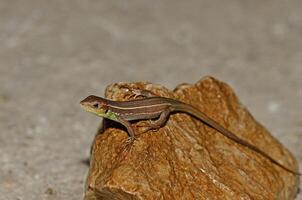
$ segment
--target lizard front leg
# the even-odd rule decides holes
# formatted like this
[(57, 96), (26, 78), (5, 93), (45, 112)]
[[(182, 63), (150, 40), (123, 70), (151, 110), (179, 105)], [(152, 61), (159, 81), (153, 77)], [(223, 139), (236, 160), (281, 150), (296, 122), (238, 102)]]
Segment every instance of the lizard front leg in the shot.
[(154, 97), (158, 96), (156, 95), (150, 91), (148, 90), (134, 89), (127, 86), (121, 86), (121, 88), (126, 89), (127, 93), (126, 91), (125, 97), (126, 96), (131, 99), (135, 99), (139, 97), (144, 97), (146, 98), (150, 97)]
[(116, 121), (123, 125), (127, 130), (128, 136), (129, 134), (128, 143), (131, 143), (136, 139), (134, 130), (130, 122), (119, 116)]

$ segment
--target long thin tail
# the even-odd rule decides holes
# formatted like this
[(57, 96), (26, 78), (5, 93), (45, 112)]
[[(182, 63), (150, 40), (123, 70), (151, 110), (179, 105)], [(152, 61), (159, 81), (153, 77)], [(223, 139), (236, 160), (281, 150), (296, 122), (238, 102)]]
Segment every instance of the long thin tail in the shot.
[(244, 140), (238, 137), (233, 133), (225, 128), (209, 117), (205, 114), (195, 108), (194, 107), (187, 104), (181, 103), (179, 106), (175, 106), (175, 111), (185, 112), (197, 118), (218, 131), (225, 136), (239, 144), (248, 148), (258, 153), (285, 170), (293, 174), (301, 176), (302, 174), (299, 172), (290, 169), (281, 164), (274, 159), (266, 153), (261, 150), (255, 146)]

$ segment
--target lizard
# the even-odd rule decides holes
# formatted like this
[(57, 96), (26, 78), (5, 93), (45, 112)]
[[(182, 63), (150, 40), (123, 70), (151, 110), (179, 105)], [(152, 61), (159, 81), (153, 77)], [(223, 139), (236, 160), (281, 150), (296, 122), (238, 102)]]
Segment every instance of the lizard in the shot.
[(146, 131), (153, 129), (157, 129), (164, 125), (168, 119), (170, 114), (176, 112), (182, 112), (190, 115), (205, 123), (207, 125), (216, 130), (226, 137), (243, 146), (248, 148), (261, 155), (276, 165), (289, 172), (295, 175), (302, 175), (300, 172), (292, 170), (277, 161), (269, 155), (252, 144), (242, 139), (232, 132), (225, 128), (217, 122), (209, 117), (207, 115), (191, 105), (185, 103), (171, 98), (146, 95), (146, 92), (141, 92), (138, 90), (134, 90), (134, 96), (147, 96), (142, 99), (136, 99), (125, 101), (114, 101), (97, 96), (91, 95), (82, 100), (80, 104), (83, 109), (96, 115), (102, 117), (115, 121), (123, 125), (127, 130), (129, 137), (129, 141), (132, 143), (136, 139), (134, 130), (131, 124), (131, 121), (136, 120), (146, 120), (157, 119), (149, 122), (149, 127)]

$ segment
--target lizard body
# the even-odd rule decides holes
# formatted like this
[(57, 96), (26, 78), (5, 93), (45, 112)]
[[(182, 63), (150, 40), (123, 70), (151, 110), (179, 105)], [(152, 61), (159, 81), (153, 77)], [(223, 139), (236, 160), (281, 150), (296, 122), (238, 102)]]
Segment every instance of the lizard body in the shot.
[(250, 143), (240, 138), (230, 131), (222, 126), (202, 112), (190, 105), (177, 100), (172, 99), (163, 97), (149, 97), (142, 99), (137, 99), (126, 101), (114, 101), (102, 98), (102, 97), (91, 95), (86, 98), (80, 102), (81, 105), (86, 111), (91, 112), (97, 115), (120, 123), (126, 127), (131, 141), (134, 141), (135, 137), (135, 134), (130, 122), (128, 122), (134, 120), (153, 119), (158, 118), (158, 119), (150, 123), (150, 129), (157, 129), (163, 125), (168, 119), (169, 115), (173, 112), (181, 112), (186, 113), (193, 116), (219, 132), (228, 138), (239, 144), (248, 148), (258, 153), (269, 160), (273, 163), (287, 171), (296, 175), (301, 175), (300, 173), (290, 169), (281, 164), (266, 153)]

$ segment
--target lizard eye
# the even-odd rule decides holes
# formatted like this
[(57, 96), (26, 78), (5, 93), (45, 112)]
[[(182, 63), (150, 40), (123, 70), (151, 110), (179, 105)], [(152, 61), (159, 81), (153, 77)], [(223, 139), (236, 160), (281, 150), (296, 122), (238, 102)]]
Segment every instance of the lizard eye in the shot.
[(94, 103), (93, 106), (95, 108), (99, 108), (100, 107), (99, 103)]

